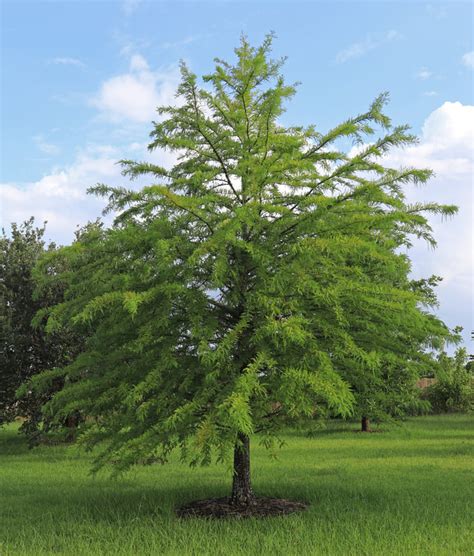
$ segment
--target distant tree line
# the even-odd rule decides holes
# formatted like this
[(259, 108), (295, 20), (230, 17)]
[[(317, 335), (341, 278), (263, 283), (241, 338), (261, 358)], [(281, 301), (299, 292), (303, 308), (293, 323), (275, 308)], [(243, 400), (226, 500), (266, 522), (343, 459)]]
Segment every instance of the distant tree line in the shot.
[[(48, 307), (64, 302), (65, 283), (59, 277), (66, 269), (66, 262), (59, 256), (55, 258), (55, 264), (42, 269), (50, 278), (46, 287), (41, 287), (35, 275), (40, 259), (59, 251), (54, 243), (44, 245), (45, 226), (36, 227), (32, 218), (20, 224), (13, 223), (9, 235), (3, 229), (0, 239), (0, 424), (10, 422), (17, 418), (22, 418), (20, 430), (27, 435), (31, 443), (37, 442), (41, 434), (40, 429), (47, 432), (50, 424), (47, 417), (42, 411), (42, 407), (52, 396), (64, 386), (64, 380), (60, 378), (53, 380), (41, 394), (32, 392), (28, 385), (31, 378), (46, 370), (68, 364), (79, 354), (83, 344), (82, 337), (70, 328), (64, 328), (47, 334), (44, 313)], [(63, 420), (69, 434), (73, 434), (79, 416), (73, 412)]]

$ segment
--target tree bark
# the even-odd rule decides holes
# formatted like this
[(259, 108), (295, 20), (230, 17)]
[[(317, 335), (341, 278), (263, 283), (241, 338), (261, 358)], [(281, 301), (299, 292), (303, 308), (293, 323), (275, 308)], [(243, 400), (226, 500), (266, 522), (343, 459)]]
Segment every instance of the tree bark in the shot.
[(367, 416), (363, 416), (361, 420), (361, 431), (364, 432), (370, 432), (370, 421), (368, 417)]
[(250, 441), (247, 435), (239, 433), (237, 441), (234, 448), (234, 465), (233, 480), (231, 500), (232, 504), (243, 506), (250, 505), (254, 502), (255, 498), (251, 485), (250, 468)]

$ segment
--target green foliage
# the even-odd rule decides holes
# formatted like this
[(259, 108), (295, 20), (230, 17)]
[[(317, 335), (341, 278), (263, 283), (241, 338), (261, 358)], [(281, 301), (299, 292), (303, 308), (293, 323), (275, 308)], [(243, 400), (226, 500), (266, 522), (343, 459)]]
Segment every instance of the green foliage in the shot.
[(405, 264), (397, 266), (383, 265), (378, 270), (380, 277), (386, 280), (386, 290), (393, 290), (393, 284), (406, 293), (402, 303), (392, 303), (387, 308), (388, 313), (363, 319), (359, 314), (353, 325), (353, 333), (359, 343), (371, 348), (375, 364), (371, 367), (363, 361), (355, 365), (347, 362), (344, 353), (340, 359), (340, 368), (343, 376), (352, 386), (355, 398), (354, 412), (359, 418), (366, 417), (376, 422), (388, 421), (394, 418), (400, 418), (408, 414), (426, 413), (430, 407), (420, 398), (417, 380), (424, 376), (436, 366), (436, 353), (448, 342), (456, 342), (460, 339), (457, 330), (451, 331), (437, 318), (429, 312), (429, 308), (437, 303), (434, 289), (440, 278), (434, 276), (427, 280), (410, 281), (408, 275), (409, 266)]
[(453, 357), (449, 357), (446, 353), (441, 354), (438, 360), (438, 364), (435, 375), (436, 382), (428, 387), (425, 394), (426, 399), (430, 402), (433, 413), (460, 412), (472, 411), (474, 408), (474, 378), (469, 370), (466, 366), (468, 357), (465, 348), (458, 349)]
[[(48, 326), (52, 331), (68, 325), (87, 337), (83, 352), (63, 370), (67, 384), (44, 408), (50, 418), (60, 419), (73, 410), (89, 416), (82, 439), (87, 446), (102, 443), (95, 468), (112, 462), (118, 472), (141, 460), (157, 459), (165, 462), (174, 447), (180, 448), (182, 457), (194, 463), (208, 463), (214, 455), (222, 459), (239, 434), (261, 431), (271, 443), (282, 423), (329, 411), (349, 416), (355, 398), (348, 383), (341, 378), (340, 367), (376, 373), (383, 361), (399, 351), (407, 336), (413, 333), (428, 342), (433, 317), (419, 309), (421, 295), (407, 284), (408, 258), (397, 251), (418, 236), (434, 242), (425, 212), (454, 213), (454, 206), (407, 205), (402, 186), (427, 182), (430, 170), (384, 168), (380, 159), (390, 148), (411, 145), (415, 140), (406, 126), (393, 127), (383, 111), (387, 96), (381, 94), (366, 112), (323, 134), (314, 127), (283, 126), (284, 105), (296, 92), (281, 76), (282, 60), (270, 60), (271, 35), (256, 49), (243, 38), (236, 52), (235, 66), (217, 58), (214, 72), (204, 77), (205, 88), (183, 63), (178, 105), (159, 107), (160, 120), (153, 127), (150, 150), (165, 149), (178, 155), (176, 164), (170, 170), (145, 162), (122, 161), (124, 174), (133, 179), (147, 175), (153, 183), (139, 191), (98, 185), (92, 191), (109, 199), (108, 210), (117, 214), (113, 228), (87, 230), (74, 245), (56, 253), (68, 261), (65, 301), (50, 310)], [(367, 145), (354, 155), (337, 149), (340, 138)], [(33, 380), (33, 387), (40, 391), (48, 375)], [(366, 341), (375, 330), (377, 341)]]
[(67, 360), (67, 344), (65, 336), (51, 335), (47, 337), (39, 324), (42, 318), (38, 315), (37, 326), (32, 326), (32, 320), (36, 313), (40, 315), (46, 306), (56, 303), (60, 300), (62, 292), (61, 287), (53, 283), (39, 297), (35, 295), (34, 268), (42, 253), (53, 253), (56, 249), (53, 243), (46, 248), (43, 239), (45, 227), (35, 228), (33, 218), (20, 225), (12, 224), (9, 236), (4, 230), (0, 239), (0, 290), (1, 294), (0, 313), (0, 423), (8, 422), (19, 416), (24, 417), (23, 430), (30, 433), (36, 429), (40, 416), (40, 408), (48, 397), (36, 398), (26, 388), (24, 397), (17, 401), (16, 390), (33, 375), (56, 364), (64, 364)]
[[(45, 381), (45, 388), (40, 392), (34, 392), (29, 383), (32, 377), (45, 370), (65, 365), (79, 350), (80, 338), (67, 327), (46, 334), (45, 327), (49, 307), (62, 301), (65, 287), (64, 281), (66, 274), (65, 261), (54, 244), (44, 246), (45, 227), (36, 228), (32, 218), (20, 225), (12, 224), (10, 236), (3, 232), (0, 242), (0, 286), (1, 294), (0, 319), (0, 424), (21, 417), (23, 421), (21, 430), (27, 434), (31, 442), (35, 442), (39, 434), (38, 428), (41, 422), (46, 429), (47, 425), (40, 409), (63, 384), (63, 374), (56, 369), (47, 373), (52, 379)], [(41, 264), (41, 273), (36, 270), (37, 264)]]
[(0, 293), (1, 297), (0, 316), (0, 423), (11, 420), (16, 416), (15, 391), (24, 379), (28, 377), (36, 358), (36, 352), (44, 353), (42, 339), (35, 334), (30, 325), (31, 319), (38, 307), (32, 306), (33, 283), (30, 272), (44, 247), (43, 236), (45, 228), (34, 228), (34, 221), (31, 219), (20, 226), (13, 224), (10, 238), (3, 229), (0, 241)]

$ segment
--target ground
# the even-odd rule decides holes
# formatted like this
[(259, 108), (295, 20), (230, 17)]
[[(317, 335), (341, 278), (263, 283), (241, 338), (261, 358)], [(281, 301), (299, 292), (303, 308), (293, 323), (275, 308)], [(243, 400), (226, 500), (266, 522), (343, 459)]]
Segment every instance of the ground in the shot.
[(278, 461), (272, 460), (254, 438), (252, 451), (254, 487), (258, 495), (305, 501), (310, 504), (306, 511), (288, 516), (260, 519), (221, 520), (179, 519), (173, 511), (177, 507), (192, 500), (228, 495), (230, 486), (230, 470), (221, 464), (192, 470), (176, 462), (166, 466), (155, 465), (137, 468), (118, 481), (103, 475), (94, 478), (88, 475), (90, 456), (78, 453), (75, 447), (53, 446), (30, 450), (12, 427), (0, 431), (0, 552), (1, 556), (84, 555), (200, 555), (385, 555), (473, 555), (474, 537), (473, 520), (474, 416), (452, 415), (413, 418), (401, 426), (389, 425), (383, 434), (363, 435), (353, 433), (356, 425), (332, 423), (329, 428), (310, 437), (305, 432), (289, 432), (284, 438), (287, 444), (277, 453)]

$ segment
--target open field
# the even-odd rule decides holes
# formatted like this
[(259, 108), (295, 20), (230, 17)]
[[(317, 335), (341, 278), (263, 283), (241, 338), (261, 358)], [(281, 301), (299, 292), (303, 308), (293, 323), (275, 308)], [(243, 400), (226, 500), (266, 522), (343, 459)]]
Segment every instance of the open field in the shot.
[(304, 514), (262, 520), (220, 521), (189, 520), (181, 521), (174, 517), (173, 507), (194, 499), (227, 495), (230, 487), (229, 469), (222, 465), (192, 470), (181, 464), (137, 468), (118, 481), (103, 475), (93, 478), (88, 475), (89, 456), (78, 453), (75, 447), (43, 447), (29, 450), (13, 428), (0, 431), (0, 552), (1, 556), (58, 554), (71, 555), (238, 555), (396, 555), (466, 555), (474, 553), (474, 479), (474, 415), (415, 417), (400, 427), (393, 425), (383, 434), (362, 435), (351, 432), (355, 425), (337, 425), (310, 438), (301, 433), (288, 434), (275, 462), (253, 439), (253, 485), (258, 494), (310, 501), (311, 508)]

